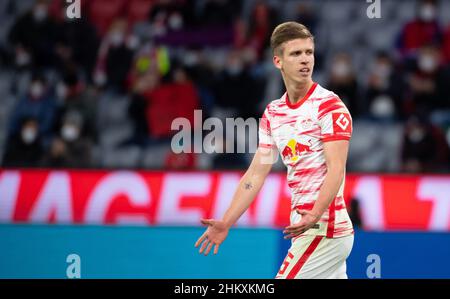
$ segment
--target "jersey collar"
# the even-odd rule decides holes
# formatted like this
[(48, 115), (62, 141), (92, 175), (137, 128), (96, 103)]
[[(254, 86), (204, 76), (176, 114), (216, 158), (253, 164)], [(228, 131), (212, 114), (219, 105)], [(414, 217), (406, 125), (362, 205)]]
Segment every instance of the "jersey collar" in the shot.
[(292, 109), (295, 109), (301, 106), (312, 94), (316, 88), (317, 87), (317, 83), (315, 81), (304, 97), (300, 100), (297, 103), (293, 104), (289, 101), (289, 97), (287, 91), (285, 98), (287, 106)]

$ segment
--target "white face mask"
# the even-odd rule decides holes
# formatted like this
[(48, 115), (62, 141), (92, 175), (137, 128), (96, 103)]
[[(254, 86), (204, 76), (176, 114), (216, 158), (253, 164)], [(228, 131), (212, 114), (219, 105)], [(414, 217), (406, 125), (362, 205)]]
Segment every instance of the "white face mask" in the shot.
[(40, 22), (46, 19), (48, 14), (48, 12), (46, 7), (41, 5), (42, 6), (37, 6), (33, 11), (33, 17), (35, 21)]
[(349, 75), (351, 70), (349, 65), (347, 63), (343, 62), (335, 62), (332, 68), (332, 72), (335, 76), (340, 77), (345, 77)]
[(229, 65), (226, 70), (227, 70), (228, 74), (232, 75), (230, 76), (235, 76), (241, 73), (243, 69), (241, 63), (233, 63)]
[(418, 65), (421, 70), (425, 72), (432, 72), (436, 70), (438, 66), (437, 63), (436, 59), (432, 56), (427, 54), (423, 54), (425, 55), (420, 55), (418, 62)]
[(21, 135), (22, 139), (25, 144), (29, 144), (33, 143), (36, 139), (37, 137), (37, 133), (36, 129), (32, 128), (24, 128), (21, 133)]
[(125, 37), (123, 33), (119, 31), (115, 31), (110, 34), (110, 41), (112, 45), (116, 47), (121, 45), (124, 41)]
[(23, 66), (27, 65), (30, 63), (31, 59), (30, 55), (24, 50), (19, 50), (16, 54), (15, 61), (16, 65), (20, 67)]
[(183, 20), (181, 16), (177, 13), (175, 13), (170, 16), (168, 21), (169, 25), (172, 30), (178, 30), (182, 28), (183, 24)]
[(434, 20), (436, 16), (436, 9), (434, 5), (430, 4), (424, 4), (420, 9), (419, 15), (422, 20), (428, 22)]
[(414, 128), (410, 131), (408, 135), (411, 141), (415, 143), (422, 141), (425, 136), (425, 132), (424, 129), (417, 127), (419, 128)]
[(79, 130), (76, 126), (72, 125), (64, 125), (61, 130), (61, 134), (64, 140), (69, 141), (69, 142), (72, 141), (76, 140), (79, 136)]
[(374, 100), (371, 105), (370, 110), (372, 114), (373, 115), (382, 118), (387, 117), (391, 117), (394, 115), (395, 109), (394, 104), (392, 100), (389, 96), (383, 95), (374, 99)]
[(30, 95), (34, 98), (39, 98), (43, 95), (44, 91), (44, 87), (41, 83), (35, 82), (37, 83), (33, 83), (30, 88)]
[(392, 69), (391, 71), (391, 66), (385, 63), (377, 63), (375, 66), (374, 70), (374, 74), (381, 78), (387, 78), (391, 75)]

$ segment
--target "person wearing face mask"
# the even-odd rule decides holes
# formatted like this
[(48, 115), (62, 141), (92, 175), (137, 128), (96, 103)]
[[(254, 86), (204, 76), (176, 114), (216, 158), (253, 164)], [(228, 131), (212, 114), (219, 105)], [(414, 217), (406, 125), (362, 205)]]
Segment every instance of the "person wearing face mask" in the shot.
[(418, 49), (423, 46), (430, 43), (440, 43), (442, 40), (442, 30), (437, 19), (438, 5), (438, 1), (434, 0), (422, 0), (418, 2), (416, 18), (404, 26), (400, 34), (397, 45), (400, 52), (406, 58), (413, 56)]
[(49, 4), (48, 0), (36, 0), (32, 8), (14, 23), (9, 34), (9, 40), (15, 48), (15, 60), (17, 67), (21, 67), (32, 64), (37, 67), (50, 67), (55, 65), (55, 49), (57, 26), (55, 21), (49, 16)]
[(404, 132), (402, 150), (402, 165), (403, 171), (415, 173), (449, 171), (447, 166), (449, 159), (449, 148), (444, 136), (440, 128), (436, 127), (430, 123), (425, 115), (420, 115), (416, 114), (411, 116), (407, 121)]
[(138, 44), (138, 40), (128, 34), (127, 21), (124, 19), (117, 19), (112, 24), (108, 33), (103, 39), (99, 50), (99, 54), (94, 72), (94, 80), (97, 85), (107, 87), (117, 92), (122, 93), (126, 92), (126, 78), (131, 67), (134, 53)]
[(82, 116), (83, 122), (83, 135), (92, 140), (96, 140), (97, 136), (96, 124), (97, 109), (98, 99), (94, 92), (84, 81), (80, 79), (78, 73), (74, 72), (68, 72), (63, 76), (63, 80), (58, 83), (56, 89), (59, 105), (56, 115), (55, 127), (58, 128), (62, 126), (64, 116), (70, 112), (78, 113)]
[(26, 118), (21, 121), (20, 130), (8, 140), (3, 158), (2, 165), (4, 167), (35, 167), (39, 166), (43, 153), (43, 149), (39, 132), (39, 125), (35, 118)]
[(64, 120), (60, 128), (57, 136), (52, 141), (48, 153), (45, 155), (43, 164), (47, 167), (57, 168), (61, 167), (64, 168), (68, 167), (73, 168), (84, 168), (92, 166), (91, 153), (92, 147), (91, 142), (82, 135), (83, 123), (82, 117), (79, 113), (71, 112), (64, 116)]
[(413, 110), (418, 111), (424, 110), (430, 112), (439, 109), (446, 109), (450, 108), (450, 104), (448, 100), (450, 93), (450, 89), (448, 83), (450, 79), (448, 74), (443, 67), (441, 61), (441, 55), (440, 48), (434, 45), (427, 45), (419, 49), (414, 69), (409, 77), (408, 84), (411, 104)]
[(257, 117), (256, 109), (258, 101), (262, 96), (259, 91), (265, 89), (260, 87), (261, 82), (250, 73), (250, 68), (248, 63), (246, 64), (243, 56), (245, 52), (238, 50), (232, 50), (228, 55), (227, 61), (223, 70), (218, 74), (214, 88), (214, 94), (217, 101), (216, 103), (218, 108), (223, 110), (228, 114), (227, 117), (242, 117), (245, 119), (251, 117)]
[[(403, 91), (405, 87), (403, 76), (397, 69), (393, 61), (388, 52), (378, 52), (370, 69), (365, 95), (362, 99), (366, 101), (366, 108), (365, 112), (371, 117), (379, 117), (398, 118), (403, 116), (402, 107), (402, 103)], [(386, 109), (378, 109), (381, 107), (388, 108)]]
[(27, 94), (19, 100), (18, 104), (13, 108), (9, 128), (9, 136), (16, 134), (20, 128), (20, 123), (22, 119), (32, 117), (39, 123), (39, 133), (42, 137), (45, 143), (48, 141), (52, 134), (52, 130), (54, 125), (56, 108), (56, 104), (55, 100), (49, 91), (49, 87), (47, 84), (45, 77), (39, 74), (34, 74), (31, 81)]
[(357, 98), (358, 86), (352, 64), (351, 57), (346, 53), (338, 53), (334, 58), (331, 67), (330, 75), (328, 84), (333, 91), (338, 95), (346, 105), (353, 116), (359, 116), (359, 107), (357, 104)]

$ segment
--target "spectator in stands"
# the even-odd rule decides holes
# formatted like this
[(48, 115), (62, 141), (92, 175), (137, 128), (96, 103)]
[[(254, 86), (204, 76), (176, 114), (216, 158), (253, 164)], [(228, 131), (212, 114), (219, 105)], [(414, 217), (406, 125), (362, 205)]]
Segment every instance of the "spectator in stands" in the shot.
[(10, 136), (16, 134), (20, 128), (20, 123), (26, 118), (33, 117), (38, 123), (39, 131), (39, 135), (44, 139), (44, 143), (46, 143), (52, 135), (52, 130), (54, 125), (56, 109), (56, 103), (54, 98), (51, 93), (46, 81), (45, 77), (39, 74), (34, 74), (28, 91), (27, 95), (20, 100), (15, 108), (13, 109), (11, 117), (11, 123), (9, 133)]
[(273, 8), (268, 5), (265, 1), (258, 1), (255, 5), (252, 12), (249, 23), (248, 44), (250, 46), (255, 50), (259, 58), (263, 58), (264, 52), (267, 48), (269, 44), (270, 36), (278, 21), (277, 11)]
[(331, 67), (330, 76), (328, 84), (328, 88), (336, 93), (346, 105), (353, 117), (357, 118), (360, 114), (360, 108), (358, 102), (358, 84), (356, 78), (355, 73), (353, 69), (351, 57), (346, 53), (338, 53), (334, 58)]
[(18, 67), (23, 67), (31, 65), (37, 68), (44, 67), (52, 67), (55, 63), (55, 46), (57, 27), (55, 21), (49, 15), (48, 8), (48, 0), (37, 0), (29, 12), (18, 18), (13, 25), (9, 34), (9, 39), (15, 50), (15, 62)]
[(68, 3), (66, 3), (59, 8), (59, 20), (57, 24), (56, 49), (56, 53), (60, 64), (60, 69), (67, 65), (74, 66), (82, 69), (89, 79), (94, 69), (99, 42), (95, 27), (90, 23), (88, 18), (73, 19), (67, 18), (66, 11)]
[(174, 119), (181, 117), (186, 118), (192, 124), (194, 124), (194, 110), (199, 108), (199, 99), (197, 91), (191, 79), (184, 68), (180, 65), (174, 67), (170, 75), (171, 79), (169, 82), (158, 85), (156, 87), (145, 92), (144, 95), (147, 101), (146, 117), (151, 140), (171, 138), (174, 133), (171, 129), (171, 125)]
[(432, 43), (441, 43), (442, 39), (442, 31), (437, 19), (438, 5), (437, 0), (420, 0), (417, 9), (417, 15), (415, 19), (405, 25), (402, 30), (398, 39), (398, 47), (401, 54), (405, 57), (414, 56), (416, 51), (423, 46)]
[(376, 57), (375, 60), (370, 69), (365, 99), (367, 101), (364, 106), (368, 109), (364, 111), (365, 114), (378, 119), (394, 119), (403, 116), (403, 92), (405, 85), (402, 74), (395, 66), (393, 61), (387, 52), (379, 52)]
[(59, 132), (58, 136), (53, 139), (50, 148), (43, 161), (43, 165), (47, 167), (57, 168), (59, 167), (84, 168), (92, 166), (92, 159), (91, 155), (92, 147), (92, 143), (81, 134), (83, 127), (83, 120), (81, 114), (75, 111), (66, 114)]
[(80, 134), (92, 141), (96, 140), (97, 136), (96, 124), (97, 108), (98, 100), (94, 91), (81, 81), (76, 71), (72, 71), (65, 74), (62, 81), (57, 85), (57, 93), (60, 104), (57, 111), (56, 122), (56, 126), (60, 127), (66, 115), (75, 112), (79, 114), (82, 119), (83, 129)]
[(450, 79), (447, 72), (443, 67), (441, 57), (441, 52), (439, 48), (434, 45), (427, 45), (420, 48), (414, 69), (408, 78), (409, 91), (410, 95), (408, 99), (410, 104), (409, 110), (413, 112), (416, 111), (425, 111), (430, 112), (440, 108), (450, 108), (449, 95), (450, 95), (449, 86)]
[(257, 84), (259, 83), (250, 73), (250, 69), (245, 64), (245, 58), (243, 55), (244, 51), (234, 50), (228, 54), (227, 62), (224, 69), (218, 74), (214, 90), (217, 107), (223, 111), (227, 117), (241, 117), (245, 119), (249, 117), (255, 117), (257, 114), (256, 109), (258, 108), (257, 105), (260, 100), (259, 96), (262, 94), (258, 93), (263, 89)]
[(403, 140), (402, 151), (402, 171), (418, 173), (431, 172), (448, 171), (449, 153), (449, 148), (444, 136), (440, 128), (436, 127), (429, 122), (425, 115), (417, 114), (410, 117), (406, 124)]
[(95, 83), (100, 86), (106, 85), (106, 87), (119, 93), (124, 93), (126, 90), (126, 79), (131, 66), (134, 52), (138, 46), (139, 41), (132, 35), (128, 35), (127, 23), (125, 19), (117, 19), (112, 25), (107, 35), (103, 39), (99, 51), (94, 77)]
[(182, 31), (194, 25), (197, 21), (195, 17), (195, 4), (188, 0), (182, 1), (160, 0), (154, 2), (148, 14), (148, 22), (150, 25), (147, 29), (150, 33), (150, 37), (159, 37), (167, 35), (173, 32), (177, 32)]
[(2, 167), (36, 167), (40, 165), (43, 153), (43, 149), (41, 137), (39, 131), (39, 124), (36, 119), (27, 117), (21, 120), (19, 131), (11, 136), (7, 142), (3, 159)]

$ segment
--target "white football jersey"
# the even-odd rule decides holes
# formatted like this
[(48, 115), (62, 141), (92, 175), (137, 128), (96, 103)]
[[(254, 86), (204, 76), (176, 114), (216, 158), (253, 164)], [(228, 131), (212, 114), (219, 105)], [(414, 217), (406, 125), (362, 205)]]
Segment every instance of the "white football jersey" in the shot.
[[(296, 208), (311, 210), (319, 194), (320, 189), (324, 181), (327, 170), (323, 148), (324, 142), (336, 140), (350, 140), (352, 132), (352, 118), (347, 108), (337, 95), (316, 83), (314, 83), (304, 98), (294, 104), (290, 103), (286, 92), (280, 99), (272, 101), (266, 108), (260, 123), (259, 132), (259, 146), (266, 148), (276, 147), (281, 155), (284, 163), (287, 167), (287, 180), (292, 193), (290, 223), (294, 224), (300, 221), (301, 216), (295, 210)], [(347, 211), (343, 196), (343, 192), (345, 180), (343, 180), (337, 195), (319, 221), (316, 226), (307, 231), (302, 235), (320, 235), (332, 238), (353, 234), (353, 227)]]

